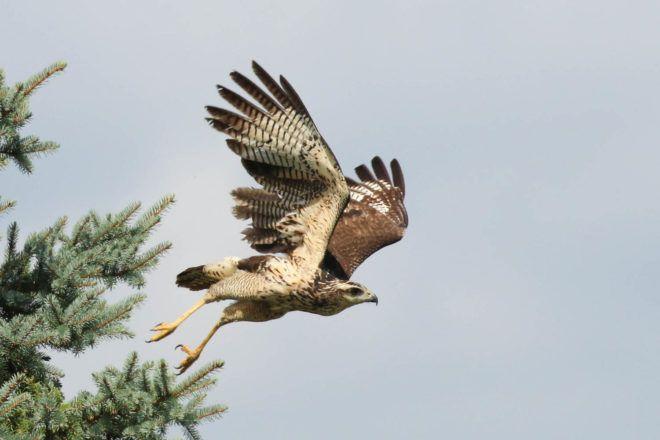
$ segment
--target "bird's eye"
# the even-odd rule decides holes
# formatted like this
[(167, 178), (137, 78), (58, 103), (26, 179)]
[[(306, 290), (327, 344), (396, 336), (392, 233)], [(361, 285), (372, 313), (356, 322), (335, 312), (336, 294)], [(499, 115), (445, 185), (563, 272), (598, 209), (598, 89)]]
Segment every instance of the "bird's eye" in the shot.
[(358, 295), (362, 293), (362, 291), (360, 288), (356, 287), (353, 287), (348, 290), (348, 292), (352, 295)]

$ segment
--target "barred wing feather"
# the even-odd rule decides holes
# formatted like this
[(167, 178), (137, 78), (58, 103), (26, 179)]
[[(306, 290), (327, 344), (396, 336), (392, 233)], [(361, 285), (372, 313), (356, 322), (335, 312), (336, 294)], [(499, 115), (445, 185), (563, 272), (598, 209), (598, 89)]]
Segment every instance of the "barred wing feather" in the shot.
[(213, 127), (229, 136), (227, 143), (230, 149), (241, 157), (244, 167), (262, 188), (237, 188), (232, 193), (236, 203), (233, 211), (236, 218), (252, 220), (251, 226), (244, 231), (245, 239), (259, 252), (285, 252), (302, 256), (311, 267), (318, 266), (323, 257), (331, 233), (339, 216), (348, 202), (349, 190), (336, 158), (318, 131), (308, 111), (289, 82), (283, 77), (277, 82), (254, 61), (253, 70), (267, 91), (240, 73), (232, 72), (230, 76), (258, 105), (225, 87), (218, 86), (219, 94), (241, 114), (208, 105), (209, 121)]

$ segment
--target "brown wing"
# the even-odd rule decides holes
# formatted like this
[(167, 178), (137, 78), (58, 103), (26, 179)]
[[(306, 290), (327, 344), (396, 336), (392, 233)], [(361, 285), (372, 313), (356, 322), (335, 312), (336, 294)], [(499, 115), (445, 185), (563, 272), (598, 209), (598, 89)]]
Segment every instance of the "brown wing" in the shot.
[(348, 179), (350, 194), (350, 200), (338, 222), (329, 243), (324, 263), (326, 269), (335, 272), (338, 276), (349, 278), (358, 266), (374, 252), (401, 239), (408, 224), (408, 216), (404, 205), (405, 185), (400, 165), (396, 159), (391, 161), (392, 179), (380, 157), (373, 157), (372, 164), (375, 175), (363, 164), (355, 169), (361, 183)]

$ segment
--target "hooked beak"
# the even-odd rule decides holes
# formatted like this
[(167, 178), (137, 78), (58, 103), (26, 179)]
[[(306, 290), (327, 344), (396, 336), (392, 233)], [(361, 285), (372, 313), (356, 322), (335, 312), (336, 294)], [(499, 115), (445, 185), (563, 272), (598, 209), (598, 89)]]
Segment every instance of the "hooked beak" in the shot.
[(368, 302), (372, 302), (376, 304), (377, 306), (378, 304), (378, 297), (375, 295), (374, 294), (372, 298), (368, 300)]

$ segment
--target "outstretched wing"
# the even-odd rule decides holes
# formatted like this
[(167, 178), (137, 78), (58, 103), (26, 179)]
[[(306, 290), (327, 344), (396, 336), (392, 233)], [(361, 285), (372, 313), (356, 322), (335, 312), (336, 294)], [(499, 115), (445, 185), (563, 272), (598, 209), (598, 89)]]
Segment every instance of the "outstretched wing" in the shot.
[(252, 220), (252, 226), (243, 232), (251, 246), (261, 252), (286, 252), (300, 257), (299, 263), (316, 269), (323, 258), (328, 241), (336, 222), (347, 203), (349, 194), (347, 184), (334, 155), (320, 134), (300, 98), (288, 81), (281, 75), (278, 83), (254, 61), (253, 70), (268, 92), (237, 71), (229, 75), (260, 107), (227, 88), (218, 85), (219, 94), (242, 114), (211, 106), (207, 107), (210, 125), (231, 137), (227, 140), (228, 147), (242, 158), (242, 164), (262, 188), (237, 188), (232, 193), (236, 203), (233, 211), (236, 218)]
[(359, 265), (376, 251), (401, 239), (408, 224), (408, 216), (404, 205), (405, 185), (402, 171), (397, 159), (391, 160), (392, 179), (380, 157), (373, 157), (372, 164), (375, 177), (366, 165), (361, 165), (355, 169), (361, 183), (347, 178), (350, 191), (350, 201), (337, 223), (329, 244), (324, 262), (326, 269), (332, 271), (338, 276), (348, 279)]

